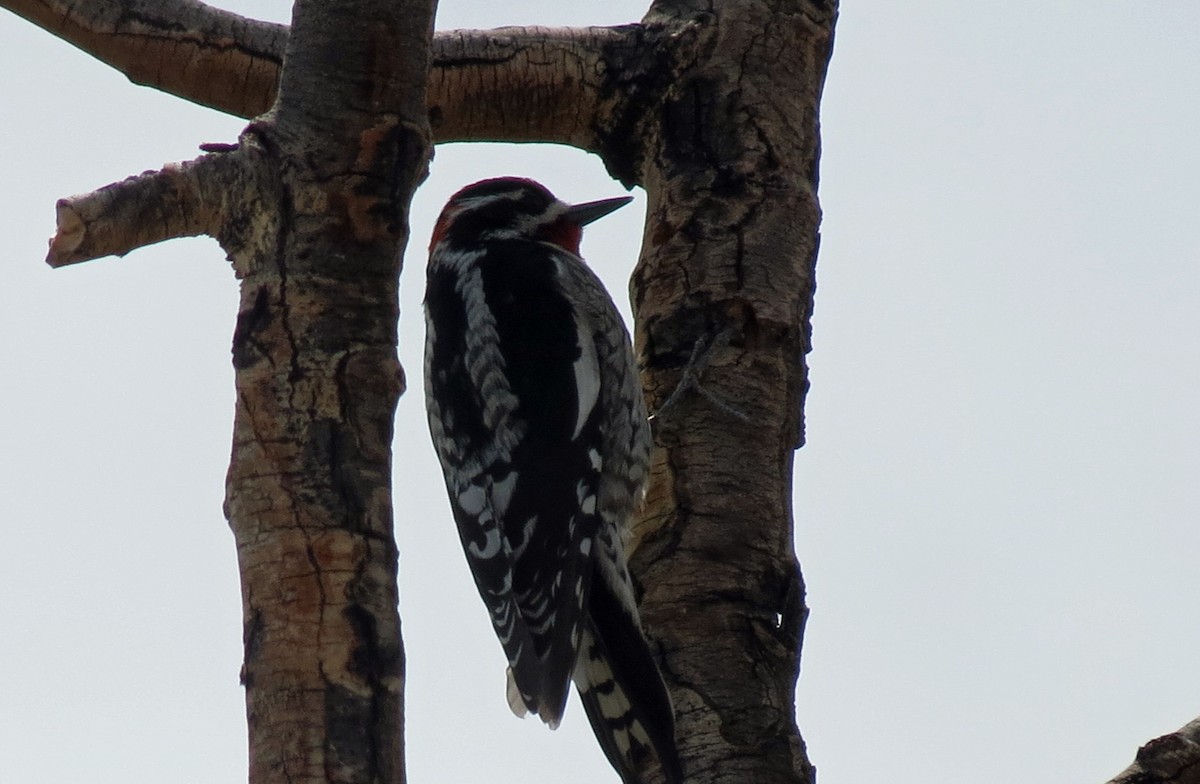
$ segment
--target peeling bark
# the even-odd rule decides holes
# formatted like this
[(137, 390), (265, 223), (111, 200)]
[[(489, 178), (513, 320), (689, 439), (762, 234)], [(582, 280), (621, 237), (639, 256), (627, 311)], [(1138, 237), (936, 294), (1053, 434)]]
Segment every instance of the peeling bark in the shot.
[[(803, 413), (818, 238), (819, 103), (837, 12), (837, 0), (659, 0), (639, 25), (579, 29), (514, 28), (439, 33), (430, 45), (431, 7), (418, 1), (298, 2), (294, 28), (251, 20), (189, 0), (0, 0), (8, 8), (115, 67), (134, 81), (242, 117), (257, 117), (237, 145), (214, 146), (202, 158), (61, 201), (49, 263), (61, 267), (178, 236), (207, 233), (221, 240), (243, 285), (233, 348), (238, 398), (226, 509), (237, 543), (243, 578), (245, 667), (253, 781), (403, 781), (403, 654), (396, 611), (396, 561), (389, 480), (392, 412), (405, 383), (396, 355), (397, 283), (407, 201), (424, 171), (430, 140), (549, 141), (596, 152), (621, 182), (646, 188), (650, 202), (641, 257), (631, 282), (637, 345), (657, 435), (651, 486), (638, 526), (632, 569), (642, 589), (642, 615), (660, 651), (677, 710), (681, 752), (689, 782), (813, 782), (814, 773), (795, 722), (793, 702), (805, 621), (804, 584), (792, 544), (791, 455), (804, 441)], [(1147, 744), (1112, 784), (1200, 784), (1199, 720)], [(323, 7), (372, 22), (352, 28)]]
[(274, 164), (270, 188), (259, 195), (278, 220), (278, 232), (233, 253), (242, 279), (240, 311), (233, 346), (237, 394), (233, 453), (227, 481), (226, 509), (237, 545), (243, 585), (246, 652), (244, 668), (251, 746), (250, 781), (403, 782), (403, 654), (397, 609), (397, 552), (392, 528), (391, 461), (392, 419), (404, 383), (396, 348), (399, 259), (408, 234), (406, 211), (412, 192), (424, 176), (430, 147), (424, 91), (432, 13), (429, 3), (360, 0), (353, 3), (298, 2), (275, 108), (248, 128), (241, 144)]
[[(403, 660), (395, 608), (395, 563), (389, 488), (391, 413), (403, 385), (395, 352), (397, 248), (407, 234), (400, 205), (416, 182), (429, 138), (420, 118), (428, 105), (437, 138), (565, 142), (598, 153), (615, 177), (646, 188), (650, 202), (643, 253), (632, 283), (638, 346), (652, 408), (659, 410), (684, 378), (692, 379), (657, 417), (654, 474), (632, 566), (644, 590), (643, 616), (660, 650), (679, 716), (681, 750), (689, 782), (812, 782), (812, 770), (794, 719), (793, 696), (806, 610), (803, 583), (793, 548), (790, 498), (792, 451), (800, 444), (817, 240), (818, 108), (837, 4), (730, 0), (716, 7), (659, 2), (639, 25), (573, 30), (526, 28), (445, 33), (437, 37), (429, 83), (388, 81), (394, 73), (416, 74), (411, 43), (386, 23), (354, 31), (355, 42), (336, 40), (339, 24), (319, 20), (316, 3), (300, 3), (292, 31), (212, 12), (175, 27), (165, 15), (189, 5), (145, 7), (133, 1), (92, 0), (56, 28), (26, 14), (154, 86), (239, 113), (259, 114), (274, 96), (272, 79), (236, 84), (241, 72), (262, 75), (284, 62), (276, 109), (250, 125), (231, 159), (269, 162), (253, 183), (263, 208), (243, 225), (219, 231), (244, 283), (234, 346), (238, 404), (226, 506), (242, 565), (252, 780), (399, 780)], [(136, 54), (158, 36), (206, 76), (202, 86), (184, 69), (146, 69)], [(140, 9), (106, 23), (97, 8)], [(4, 0), (29, 10), (62, 3)], [(372, 19), (395, 19), (376, 7)], [(332, 50), (349, 58), (323, 62)]]
[[(633, 567), (644, 589), (643, 618), (661, 643), (679, 714), (679, 734), (690, 782), (811, 782), (814, 775), (794, 720), (794, 695), (805, 616), (804, 586), (792, 543), (791, 491), (792, 453), (803, 441), (802, 419), (820, 211), (816, 199), (819, 134), (817, 114), (837, 4), (729, 1), (706, 10), (656, 3), (646, 21), (691, 30), (695, 40), (641, 125), (643, 150), (634, 159), (650, 200), (641, 259), (631, 285), (637, 323), (637, 345), (659, 445)], [(704, 359), (697, 390), (685, 391), (665, 410), (661, 408), (697, 357)]]
[[(298, 1), (273, 110), (249, 125), (237, 145), (207, 145), (208, 155), (59, 202), (59, 226), (48, 260), (57, 267), (179, 236), (207, 233), (220, 240), (241, 279), (241, 304), (232, 343), (237, 399), (225, 509), (237, 546), (242, 584), (245, 656), (243, 670), (250, 741), (250, 782), (403, 782), (403, 655), (397, 608), (397, 554), (392, 525), (391, 450), (393, 415), (405, 382), (397, 356), (398, 283), (410, 197), (425, 174), (431, 146), (424, 101), (433, 10), (430, 0), (352, 0), (336, 3)], [(191, 62), (212, 68), (214, 59), (187, 60), (195, 43), (179, 32), (198, 19), (229, 29), (224, 46), (245, 54), (236, 37), (253, 28), (195, 3), (153, 4), (92, 2), (58, 8), (57, 28), (76, 35), (101, 12), (122, 11), (108, 20), (134, 71), (162, 57), (160, 73), (176, 79)], [(149, 57), (150, 29), (167, 34)]]

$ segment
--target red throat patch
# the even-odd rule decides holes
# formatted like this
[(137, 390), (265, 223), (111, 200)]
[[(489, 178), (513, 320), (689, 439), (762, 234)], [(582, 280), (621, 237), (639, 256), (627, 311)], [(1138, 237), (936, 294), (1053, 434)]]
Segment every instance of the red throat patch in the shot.
[(542, 228), (538, 234), (538, 239), (554, 244), (575, 255), (579, 255), (582, 235), (582, 226), (565, 219), (561, 219)]

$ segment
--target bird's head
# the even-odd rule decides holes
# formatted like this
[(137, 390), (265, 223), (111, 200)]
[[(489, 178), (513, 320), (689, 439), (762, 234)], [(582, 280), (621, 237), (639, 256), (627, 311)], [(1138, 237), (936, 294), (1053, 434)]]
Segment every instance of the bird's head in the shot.
[(485, 180), (466, 186), (452, 196), (443, 209), (435, 226), (430, 245), (431, 251), (444, 241), (454, 248), (467, 248), (492, 239), (526, 239), (551, 243), (571, 253), (578, 254), (583, 227), (632, 201), (632, 197), (621, 197), (574, 205), (557, 200), (548, 189), (535, 181), (523, 178), (507, 177)]

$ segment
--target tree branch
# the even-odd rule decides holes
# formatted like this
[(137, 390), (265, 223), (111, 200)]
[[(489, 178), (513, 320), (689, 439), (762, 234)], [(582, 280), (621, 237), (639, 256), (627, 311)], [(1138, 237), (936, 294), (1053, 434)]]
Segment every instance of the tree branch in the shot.
[(1149, 741), (1138, 750), (1135, 760), (1126, 770), (1111, 780), (1107, 784), (1200, 784), (1200, 716), (1177, 731)]
[(111, 255), (121, 256), (137, 248), (174, 238), (204, 234), (220, 238), (230, 202), (255, 203), (235, 154), (209, 154), (181, 164), (170, 164), (158, 171), (149, 171), (88, 193), (60, 199), (57, 203), (57, 231), (50, 243), (47, 264), (56, 268)]
[[(500, 141), (565, 143), (598, 153), (605, 148), (606, 129), (619, 124), (620, 102), (637, 95), (637, 90), (622, 89), (660, 65), (668, 35), (636, 24), (616, 27), (566, 28), (513, 27), (487, 31), (465, 30), (440, 32), (434, 38), (428, 92), (429, 113), (435, 141)], [(118, 70), (136, 84), (149, 86), (224, 112), (247, 118), (262, 114), (274, 103), (289, 27), (250, 19), (191, 0), (0, 0), (0, 4)]]
[(605, 60), (609, 50), (631, 47), (639, 28), (633, 25), (620, 27), (561, 28), (515, 27), (486, 31), (464, 30), (443, 32), (436, 35), (430, 79), (429, 112), (437, 141), (504, 141), (564, 143), (591, 151), (598, 150), (597, 129), (611, 113), (618, 96), (607, 84), (615, 76), (613, 65)]
[(283, 25), (252, 20), (190, 0), (0, 0), (1, 5), (120, 71), (134, 83), (158, 88), (213, 109), (248, 118), (263, 113), (273, 102), (288, 29)]

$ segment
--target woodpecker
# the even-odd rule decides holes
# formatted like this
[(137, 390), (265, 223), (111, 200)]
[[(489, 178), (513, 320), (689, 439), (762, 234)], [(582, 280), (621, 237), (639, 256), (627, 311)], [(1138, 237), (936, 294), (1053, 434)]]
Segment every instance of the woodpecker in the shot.
[(430, 430), (467, 560), (508, 660), (508, 704), (519, 717), (533, 711), (553, 729), (560, 724), (572, 679), (603, 751), (625, 784), (641, 784), (652, 758), (657, 758), (668, 784), (681, 784), (671, 700), (641, 626), (625, 553), (628, 525), (647, 478), (651, 436), (628, 333), (612, 299), (579, 254), (582, 227), (632, 201), (628, 196), (569, 206), (533, 180), (501, 177), (466, 186), (449, 200), (436, 223), (430, 246), (426, 295), (425, 389)]

